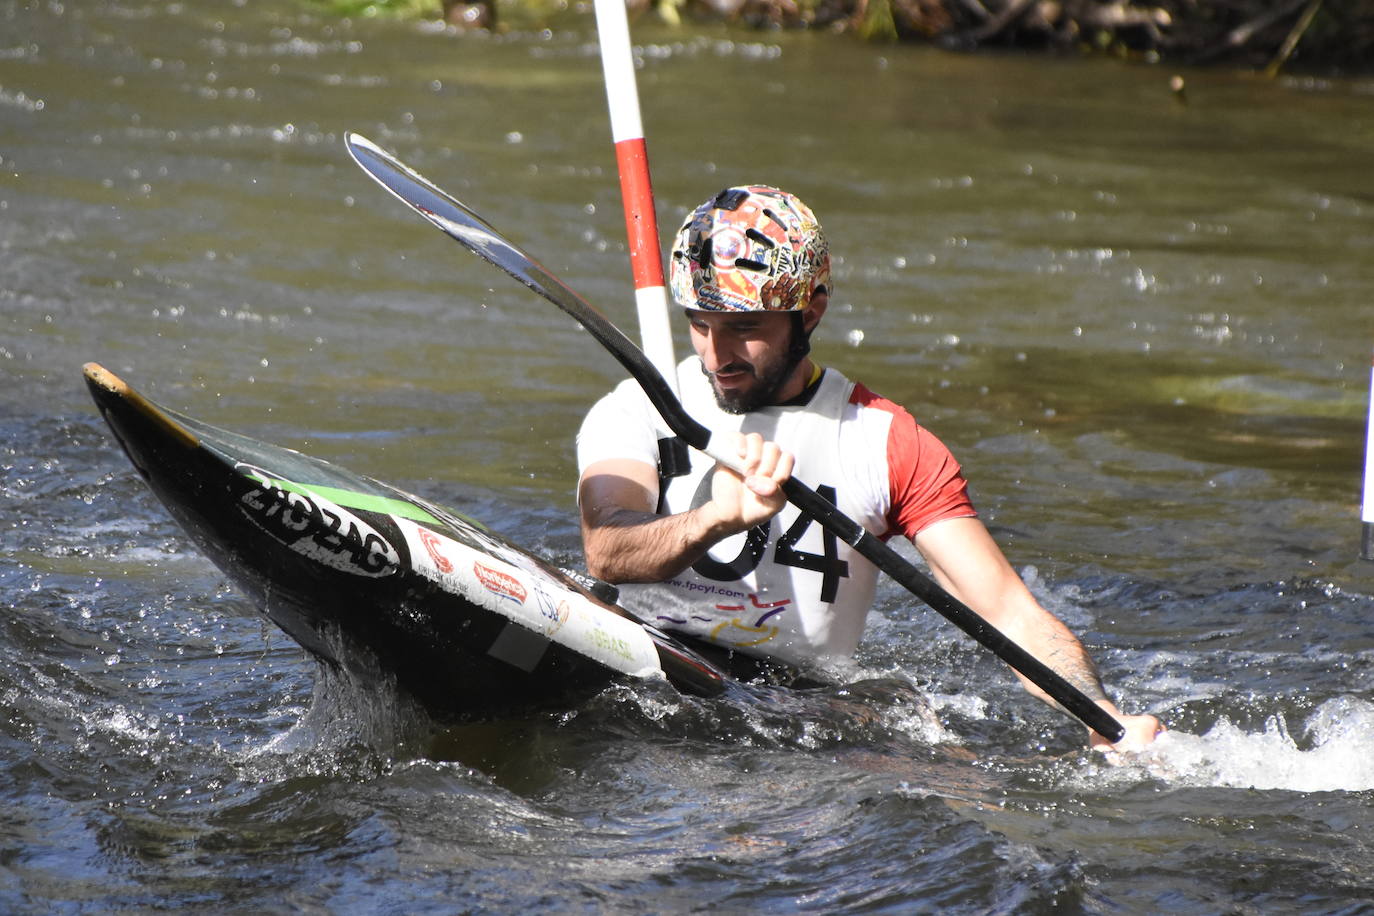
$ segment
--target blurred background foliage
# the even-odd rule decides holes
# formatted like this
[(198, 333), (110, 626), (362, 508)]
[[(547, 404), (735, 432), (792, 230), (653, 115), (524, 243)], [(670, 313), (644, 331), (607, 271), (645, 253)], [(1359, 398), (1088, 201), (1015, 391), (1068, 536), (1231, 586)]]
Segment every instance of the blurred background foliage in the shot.
[[(756, 28), (819, 28), (871, 40), (926, 42), (957, 50), (1007, 48), (1063, 53), (1094, 53), (1193, 64), (1217, 63), (1276, 72), (1281, 69), (1366, 72), (1374, 71), (1374, 0), (627, 0), (632, 16), (654, 15), (671, 24), (687, 27), (694, 23), (729, 22)], [(456, 29), (502, 29), (514, 25), (549, 27), (571, 15), (591, 15), (591, 2), (562, 0), (301, 0), (338, 16), (384, 16), (443, 20)]]

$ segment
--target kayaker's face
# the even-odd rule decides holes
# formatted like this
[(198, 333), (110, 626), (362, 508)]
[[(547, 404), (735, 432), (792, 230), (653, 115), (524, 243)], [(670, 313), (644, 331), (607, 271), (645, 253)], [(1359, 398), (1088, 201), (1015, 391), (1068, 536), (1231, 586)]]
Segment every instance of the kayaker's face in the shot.
[(702, 363), (703, 371), (710, 380), (718, 403), (728, 413), (743, 413), (788, 399), (800, 393), (801, 366), (792, 364), (789, 358), (794, 326), (792, 314), (783, 312), (710, 312), (686, 310), (692, 344)]

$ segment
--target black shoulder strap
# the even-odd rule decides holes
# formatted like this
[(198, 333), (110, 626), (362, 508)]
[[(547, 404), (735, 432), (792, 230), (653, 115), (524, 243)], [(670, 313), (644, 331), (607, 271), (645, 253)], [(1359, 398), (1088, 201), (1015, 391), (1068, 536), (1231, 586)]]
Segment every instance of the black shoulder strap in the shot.
[(674, 478), (686, 475), (690, 470), (690, 456), (688, 444), (679, 437), (665, 437), (658, 440), (659, 452), (658, 470), (659, 480), (659, 498), (658, 513), (662, 514), (665, 508), (667, 484)]

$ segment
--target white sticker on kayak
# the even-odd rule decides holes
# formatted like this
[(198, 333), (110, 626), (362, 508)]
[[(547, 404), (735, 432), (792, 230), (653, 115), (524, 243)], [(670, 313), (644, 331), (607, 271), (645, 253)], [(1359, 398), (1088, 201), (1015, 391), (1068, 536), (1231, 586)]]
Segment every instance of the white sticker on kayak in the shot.
[(239, 508), (246, 517), (264, 531), (293, 550), (326, 566), (351, 574), (369, 577), (382, 577), (396, 573), (400, 567), (400, 558), (395, 548), (374, 528), (352, 512), (299, 485), (291, 484), (289, 489), (279, 480), (258, 468), (240, 464), (239, 470), (258, 482), (259, 486), (240, 496)]
[(632, 621), (601, 608), (579, 592), (556, 581), (522, 569), (402, 517), (391, 516), (406, 538), (414, 571), (449, 592), (503, 616), (527, 630), (579, 652), (615, 670), (640, 677), (663, 676), (655, 646), (644, 629)]

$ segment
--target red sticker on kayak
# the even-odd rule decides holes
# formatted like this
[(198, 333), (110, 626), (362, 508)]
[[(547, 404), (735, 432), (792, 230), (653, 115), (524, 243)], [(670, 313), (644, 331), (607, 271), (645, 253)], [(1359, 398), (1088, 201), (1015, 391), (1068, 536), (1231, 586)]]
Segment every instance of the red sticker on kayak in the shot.
[(418, 536), (426, 551), (440, 573), (448, 574), (454, 571), (453, 563), (439, 551), (442, 544), (442, 540), (435, 534), (424, 528), (417, 528)]
[(507, 597), (521, 604), (525, 602), (527, 595), (526, 589), (515, 577), (507, 573), (486, 566), (479, 562), (474, 561), (473, 570), (482, 585), (490, 591), (503, 597)]

